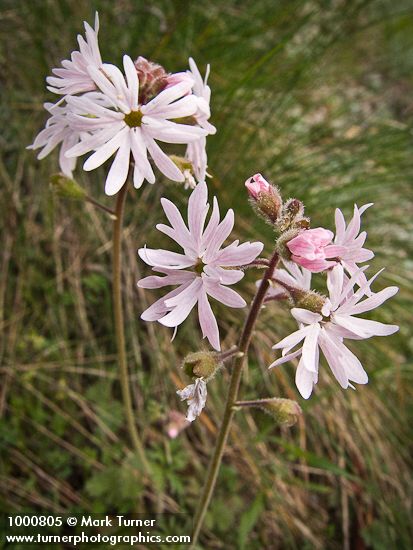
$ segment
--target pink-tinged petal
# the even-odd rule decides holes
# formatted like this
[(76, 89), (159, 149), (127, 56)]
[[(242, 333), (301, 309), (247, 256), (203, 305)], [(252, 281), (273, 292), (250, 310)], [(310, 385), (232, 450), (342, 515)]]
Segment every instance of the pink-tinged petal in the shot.
[(399, 327), (396, 325), (385, 324), (380, 322), (353, 317), (349, 315), (340, 315), (334, 314), (333, 319), (335, 323), (364, 338), (369, 338), (375, 336), (386, 336), (391, 335), (398, 331)]
[(130, 140), (128, 134), (126, 134), (124, 140), (119, 149), (112, 164), (107, 177), (105, 185), (105, 193), (110, 196), (116, 194), (126, 182), (130, 163)]
[(300, 308), (292, 308), (290, 311), (293, 316), (298, 322), (306, 324), (311, 324), (318, 323), (322, 320), (322, 316), (318, 314), (308, 310)]
[(343, 246), (337, 245), (327, 245), (327, 246), (323, 248), (324, 253), (326, 258), (339, 258), (346, 254), (347, 249)]
[(338, 264), (327, 272), (327, 286), (329, 291), (329, 295), (331, 303), (331, 307), (333, 310), (337, 308), (340, 302), (341, 295), (343, 287), (344, 279), (344, 271), (342, 266)]
[[(128, 108), (127, 104), (123, 101), (119, 101), (119, 98), (117, 97), (118, 93), (115, 87), (110, 80), (107, 75), (113, 76), (111, 68), (115, 67), (107, 64), (103, 64), (103, 70), (98, 69), (95, 67), (91, 66), (87, 69), (92, 79), (100, 90), (101, 90), (110, 101), (114, 107), (121, 107), (122, 111), (128, 112)], [(113, 69), (118, 70), (116, 67)]]
[(85, 162), (83, 167), (85, 171), (90, 171), (95, 169), (101, 165), (113, 155), (119, 148), (127, 137), (129, 133), (129, 128), (125, 126), (122, 130), (106, 143), (97, 149)]
[(218, 226), (212, 235), (210, 240), (207, 246), (206, 251), (204, 255), (204, 259), (205, 263), (209, 263), (214, 260), (219, 251), (219, 250), (223, 243), (228, 237), (232, 230), (234, 225), (234, 213), (232, 209), (230, 209), (223, 220)]
[(310, 330), (311, 328), (311, 324), (305, 327), (294, 332), (286, 337), (276, 344), (272, 346), (272, 349), (292, 348), (304, 339)]
[(360, 230), (360, 224), (361, 220), (359, 211), (356, 204), (355, 206), (354, 204), (354, 212), (353, 217), (347, 227), (345, 234), (345, 238), (347, 243), (353, 240), (359, 232)]
[(364, 384), (368, 383), (368, 376), (364, 369), (359, 360), (343, 343), (336, 339), (334, 339), (335, 344), (337, 349), (340, 353), (344, 360), (343, 365), (348, 379), (356, 383), (360, 384)]
[(351, 258), (354, 262), (363, 262), (371, 260), (374, 256), (374, 252), (368, 249), (363, 248), (359, 248), (359, 249), (350, 254)]
[(318, 338), (320, 331), (320, 325), (317, 323), (312, 324), (309, 332), (304, 340), (302, 348), (302, 362), (304, 367), (308, 370), (314, 372), (318, 372), (318, 356), (317, 352), (318, 348)]
[(314, 244), (311, 240), (307, 240), (303, 235), (304, 231), (303, 232), (289, 241), (288, 240), (287, 246), (293, 255), (302, 256), (308, 253), (313, 253), (314, 249)]
[(220, 344), (219, 331), (216, 319), (213, 313), (206, 294), (203, 290), (200, 294), (198, 301), (198, 312), (199, 320), (203, 336), (207, 338), (214, 349), (218, 351), (221, 349)]
[(358, 209), (359, 211), (360, 216), (370, 207), (374, 205), (374, 203), (369, 203), (365, 205), (364, 205)]
[[(362, 268), (358, 268), (355, 265), (356, 269), (351, 275), (350, 279), (344, 282), (340, 298), (340, 303), (345, 302), (348, 295), (352, 290), (355, 284), (360, 284), (360, 280), (363, 273), (369, 266), (363, 266)], [(360, 294), (360, 298), (364, 295), (364, 290), (368, 288), (369, 284), (364, 275), (365, 283), (363, 280), (363, 286), (360, 288), (363, 288), (363, 293)], [(356, 297), (357, 292), (353, 297)]]
[(191, 244), (193, 245), (193, 239), (183, 219), (181, 214), (176, 206), (168, 199), (162, 197), (161, 203), (166, 216), (172, 227), (176, 232), (180, 239), (180, 240), (185, 242), (187, 246)]
[(124, 54), (123, 59), (123, 64), (129, 91), (130, 103), (131, 110), (134, 110), (138, 108), (139, 80), (135, 65), (130, 57)]
[(395, 295), (399, 291), (399, 287), (387, 287), (381, 291), (372, 295), (372, 296), (359, 303), (351, 308), (352, 309), (348, 312), (352, 315), (357, 315), (374, 309), (378, 307), (387, 300)]
[(219, 223), (220, 216), (219, 205), (215, 196), (213, 199), (213, 207), (212, 211), (211, 216), (203, 234), (202, 239), (202, 248), (206, 248)]
[(220, 265), (229, 267), (234, 266), (247, 265), (257, 258), (262, 251), (264, 247), (263, 243), (259, 242), (249, 243), (251, 242), (247, 242), (235, 247), (230, 245), (219, 252), (214, 260), (215, 263)]
[(305, 258), (299, 257), (293, 255), (291, 259), (295, 262), (303, 267), (313, 273), (319, 273), (331, 268), (337, 265), (337, 262), (324, 260), (324, 259), (309, 260)]
[(325, 328), (330, 334), (340, 339), (343, 339), (362, 340), (363, 338), (348, 330), (341, 326), (337, 325), (336, 326), (333, 322), (330, 322), (326, 323)]
[(337, 208), (335, 211), (335, 217), (336, 233), (335, 242), (338, 244), (342, 244), (344, 241), (344, 237), (346, 226), (345, 220), (343, 214), (340, 209)]
[(195, 96), (189, 95), (171, 104), (167, 105), (161, 105), (154, 109), (147, 110), (144, 105), (142, 110), (145, 116), (155, 117), (159, 117), (167, 119), (181, 118), (193, 115), (197, 109), (197, 100)]
[(203, 271), (210, 278), (222, 284), (227, 285), (231, 285), (236, 283), (240, 281), (244, 277), (245, 273), (241, 270), (229, 269), (224, 269), (219, 266), (205, 265)]
[(182, 292), (177, 296), (165, 300), (165, 303), (168, 308), (173, 307), (173, 309), (164, 317), (158, 320), (162, 325), (170, 327), (175, 327), (181, 324), (186, 319), (198, 300), (202, 286), (202, 280), (198, 277)]
[(185, 144), (196, 141), (202, 137), (207, 135), (206, 131), (199, 127), (176, 123), (171, 121), (161, 120), (147, 116), (144, 116), (142, 120), (143, 126), (146, 134), (156, 140), (168, 143)]
[(333, 232), (324, 228), (319, 227), (312, 229), (307, 230), (303, 233), (308, 237), (309, 232), (313, 240), (318, 244), (322, 246), (326, 246), (332, 242), (334, 236)]
[(142, 279), (138, 281), (137, 286), (141, 288), (150, 289), (160, 288), (171, 285), (177, 285), (185, 283), (193, 280), (196, 276), (196, 274), (192, 272), (183, 270), (176, 271), (172, 270), (169, 271), (167, 275), (163, 277), (159, 276), (149, 276)]
[(145, 179), (145, 177), (138, 164), (135, 164), (133, 174), (133, 183), (135, 188), (138, 189), (141, 187)]
[(336, 344), (337, 340), (333, 337), (330, 337), (324, 329), (320, 333), (319, 340), (319, 344), (322, 351), (335, 377), (341, 386), (345, 389), (348, 387), (348, 378), (345, 369), (343, 365), (343, 357), (338, 351)]
[(194, 265), (192, 258), (189, 258), (185, 255), (169, 251), (158, 249), (150, 249), (145, 247), (138, 250), (138, 253), (141, 259), (150, 266), (154, 266), (165, 267), (171, 269), (180, 269), (190, 267)]
[(198, 292), (203, 286), (202, 279), (196, 275), (192, 280), (190, 285), (186, 288), (184, 292), (179, 295), (170, 299), (166, 300), (166, 305), (171, 309), (177, 307), (179, 307), (187, 301), (191, 301), (194, 295), (200, 293)]
[(71, 133), (63, 140), (59, 155), (59, 165), (62, 172), (69, 177), (72, 177), (72, 172), (75, 168), (76, 164), (76, 158), (67, 158), (65, 155), (66, 151), (70, 149), (79, 139), (78, 135), (75, 133)]
[(154, 140), (150, 137), (144, 134), (144, 139), (150, 154), (157, 167), (165, 176), (174, 181), (182, 182), (185, 181), (185, 177), (174, 162), (165, 154)]
[(294, 359), (301, 355), (302, 351), (302, 349), (301, 348), (296, 351), (292, 353), (283, 356), (277, 360), (272, 363), (267, 369), (271, 369)]
[(141, 315), (142, 320), (150, 322), (157, 321), (167, 313), (169, 309), (165, 304), (165, 300), (172, 298), (178, 295), (182, 292), (188, 287), (190, 283), (188, 282), (175, 289), (171, 291), (148, 307)]
[(195, 188), (191, 194), (188, 203), (188, 223), (191, 236), (195, 243), (197, 251), (201, 253), (200, 246), (201, 248), (201, 239), (204, 227), (205, 220), (209, 207), (207, 203), (208, 193), (206, 182), (200, 182)]
[(65, 156), (69, 158), (81, 156), (93, 150), (97, 150), (100, 146), (109, 141), (121, 131), (125, 126), (124, 122), (122, 121), (103, 129), (100, 131), (95, 133), (91, 136), (87, 138), (82, 139), (77, 145), (75, 145), (65, 152)]
[(155, 183), (155, 177), (149, 162), (147, 158), (147, 152), (146, 147), (140, 128), (135, 128), (130, 131), (131, 149), (135, 163), (140, 173), (144, 175), (148, 179), (149, 183)]
[(191, 88), (194, 83), (189, 80), (185, 80), (175, 85), (165, 89), (156, 96), (150, 102), (145, 105), (145, 114), (149, 114), (158, 110), (161, 106), (165, 106), (182, 97), (186, 95)]
[(303, 358), (301, 358), (296, 371), (295, 381), (297, 388), (301, 395), (304, 399), (308, 399), (313, 391), (314, 381), (314, 373), (305, 368), (303, 361)]
[(212, 284), (208, 282), (208, 277), (203, 277), (205, 284), (205, 289), (208, 294), (212, 297), (225, 305), (229, 307), (236, 308), (242, 308), (246, 306), (246, 302), (238, 293), (231, 289), (222, 285), (216, 283), (212, 283)]

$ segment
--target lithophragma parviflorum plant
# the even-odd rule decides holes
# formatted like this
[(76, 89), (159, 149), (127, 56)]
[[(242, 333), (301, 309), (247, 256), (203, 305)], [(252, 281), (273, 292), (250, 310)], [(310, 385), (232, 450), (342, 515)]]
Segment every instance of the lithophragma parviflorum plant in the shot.
[[(232, 361), (231, 376), (223, 419), (195, 515), (192, 545), (196, 544), (216, 482), (234, 413), (245, 407), (257, 407), (269, 412), (281, 423), (291, 426), (301, 412), (298, 403), (281, 397), (267, 397), (249, 401), (239, 401), (240, 382), (257, 320), (264, 304), (283, 302), (297, 323), (297, 330), (272, 346), (282, 354), (274, 357), (270, 370), (288, 362), (296, 363), (295, 385), (303, 398), (308, 399), (317, 383), (321, 354), (341, 387), (355, 389), (354, 384), (367, 384), (368, 377), (358, 358), (347, 346), (348, 341), (393, 334), (399, 327), (361, 318), (361, 314), (376, 309), (399, 290), (391, 286), (375, 293), (373, 283), (380, 273), (367, 277), (368, 262), (375, 254), (364, 246), (368, 234), (360, 230), (362, 213), (372, 205), (356, 206), (348, 224), (339, 208), (335, 213), (335, 233), (322, 227), (312, 228), (301, 201), (295, 198), (284, 201), (279, 190), (258, 174), (247, 179), (245, 185), (253, 210), (273, 227), (275, 238), (273, 249), (262, 256), (264, 245), (259, 242), (227, 242), (234, 227), (234, 213), (231, 209), (221, 218), (218, 200), (214, 197), (211, 211), (208, 203), (206, 137), (216, 132), (210, 121), (210, 87), (202, 76), (191, 58), (188, 70), (172, 74), (159, 65), (140, 56), (134, 61), (125, 54), (122, 69), (102, 61), (98, 45), (98, 17), (94, 29), (85, 23), (86, 38), (78, 37), (79, 49), (47, 78), (48, 90), (62, 97), (55, 103), (44, 104), (50, 117), (30, 148), (41, 149), (38, 158), (43, 158), (60, 144), (59, 162), (62, 173), (53, 177), (54, 186), (60, 193), (89, 200), (98, 207), (109, 210), (90, 196), (72, 179), (78, 156), (89, 155), (83, 165), (85, 171), (94, 170), (114, 155), (105, 183), (105, 194), (116, 195), (116, 207), (110, 212), (114, 219), (113, 242), (113, 300), (120, 379), (130, 437), (146, 471), (150, 472), (143, 444), (138, 433), (132, 404), (126, 359), (121, 283), (121, 243), (123, 212), (129, 181), (139, 190), (144, 181), (155, 183), (157, 170), (167, 178), (182, 183), (182, 193), (190, 187), (186, 220), (173, 202), (163, 197), (161, 204), (169, 225), (161, 223), (155, 227), (178, 245), (180, 251), (149, 248), (143, 235), (139, 244), (139, 257), (155, 272), (138, 281), (138, 285), (146, 290), (173, 286), (140, 315), (144, 321), (157, 322), (176, 331), (196, 306), (201, 331), (213, 350), (192, 351), (183, 361), (183, 369), (192, 382), (176, 393), (188, 403), (187, 420), (193, 422), (206, 405), (208, 386), (226, 361)], [(226, 350), (221, 349), (219, 327), (210, 300), (232, 308), (248, 308), (238, 342)], [(243, 279), (246, 269), (258, 269), (256, 292), (250, 305), (231, 287)], [(312, 290), (312, 274), (317, 274), (326, 284), (325, 294)], [(168, 153), (167, 144), (180, 144), (186, 147), (181, 157)]]

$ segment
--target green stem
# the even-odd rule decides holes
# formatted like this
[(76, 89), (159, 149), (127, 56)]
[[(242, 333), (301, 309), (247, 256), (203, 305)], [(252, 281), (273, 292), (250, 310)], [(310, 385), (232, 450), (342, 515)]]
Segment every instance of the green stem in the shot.
[(133, 409), (130, 389), (126, 355), (123, 308), (121, 282), (121, 248), (122, 230), (124, 207), (128, 187), (126, 183), (121, 189), (117, 195), (115, 214), (116, 216), (113, 227), (113, 296), (114, 318), (117, 348), (118, 355), (119, 375), (121, 385), (124, 408), (128, 428), (131, 441), (146, 473), (149, 473), (149, 467), (145, 457), (144, 448), (137, 431)]
[(266, 271), (252, 303), (249, 313), (247, 317), (239, 340), (238, 349), (242, 356), (237, 356), (234, 360), (231, 377), (223, 419), (213, 455), (210, 461), (205, 483), (198, 505), (194, 520), (194, 527), (193, 531), (191, 549), (195, 548), (203, 523), (216, 483), (226, 445), (234, 414), (233, 407), (238, 398), (242, 370), (246, 362), (249, 347), (254, 327), (266, 295), (269, 286), (269, 282), (278, 263), (278, 254), (276, 251), (270, 260)]

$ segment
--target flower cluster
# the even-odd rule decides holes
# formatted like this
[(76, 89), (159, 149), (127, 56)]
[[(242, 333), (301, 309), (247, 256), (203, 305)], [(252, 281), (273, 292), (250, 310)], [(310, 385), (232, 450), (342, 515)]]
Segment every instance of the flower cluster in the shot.
[(82, 167), (87, 171), (93, 170), (115, 155), (106, 179), (105, 192), (109, 195), (115, 195), (127, 180), (131, 158), (134, 164), (133, 177), (134, 187), (139, 188), (145, 180), (152, 184), (156, 181), (151, 161), (169, 179), (183, 183), (188, 177), (172, 159), (161, 148), (157, 142), (186, 145), (186, 158), (199, 182), (206, 177), (207, 161), (205, 148), (207, 135), (215, 133), (215, 128), (209, 123), (210, 111), (210, 88), (202, 78), (194, 61), (190, 59), (190, 70), (169, 75), (161, 66), (138, 57), (135, 62), (126, 54), (123, 58), (123, 72), (114, 65), (102, 62), (98, 44), (99, 21), (96, 14), (95, 29), (85, 23), (86, 38), (78, 36), (79, 50), (72, 53), (71, 59), (62, 61), (62, 67), (53, 70), (54, 76), (46, 78), (50, 92), (64, 96), (55, 104), (45, 103), (45, 108), (50, 114), (45, 129), (41, 131), (30, 148), (41, 150), (37, 158), (43, 158), (60, 144), (60, 168), (65, 175), (71, 177), (78, 157), (91, 153)]
[[(360, 318), (357, 315), (373, 310), (398, 292), (398, 287), (388, 287), (377, 293), (372, 292), (371, 285), (379, 273), (367, 280), (364, 272), (369, 266), (359, 267), (358, 263), (363, 263), (374, 257), (373, 252), (363, 247), (367, 237), (366, 231), (360, 232), (361, 216), (371, 203), (360, 208), (355, 205), (352, 219), (347, 225), (342, 212), (336, 208), (335, 219), (336, 233), (321, 227), (312, 229), (291, 224), (284, 227), (285, 232), (279, 236), (280, 251), (283, 255), (284, 269), (275, 269), (272, 279), (273, 286), (268, 290), (266, 300), (289, 298), (293, 306), (291, 312), (300, 328), (275, 345), (273, 349), (282, 349), (282, 357), (273, 362), (269, 369), (292, 360), (299, 359), (296, 375), (296, 385), (302, 396), (308, 398), (318, 380), (320, 349), (335, 377), (343, 388), (353, 387), (352, 383), (367, 384), (368, 377), (359, 360), (344, 344), (344, 339), (357, 340), (390, 335), (397, 331), (398, 327)], [(251, 199), (256, 200), (264, 194), (269, 200), (272, 196), (271, 186), (258, 174), (246, 181), (246, 186)], [(312, 273), (326, 272), (329, 297), (320, 295), (310, 290)]]

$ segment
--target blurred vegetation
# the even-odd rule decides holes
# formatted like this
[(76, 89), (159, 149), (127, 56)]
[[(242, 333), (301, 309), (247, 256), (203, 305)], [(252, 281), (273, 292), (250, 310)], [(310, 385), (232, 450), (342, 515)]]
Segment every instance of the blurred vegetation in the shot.
[[(123, 53), (147, 56), (173, 71), (185, 69), (189, 54), (202, 66), (211, 62), (212, 110), (218, 133), (209, 139), (210, 189), (219, 194), (221, 207), (236, 208), (236, 232), (244, 239), (263, 239), (269, 252), (272, 238), (270, 227), (252, 216), (242, 183), (257, 170), (279, 186), (284, 195), (302, 198), (314, 224), (332, 227), (335, 206), (350, 216), (353, 203), (375, 202), (363, 219), (375, 257), (371, 269), (388, 266), (379, 285), (398, 284), (402, 291), (373, 318), (401, 324), (398, 335), (355, 344), (354, 348), (371, 376), (369, 386), (343, 392), (324, 367), (315, 394), (307, 403), (300, 399), (294, 385), (294, 367), (286, 364), (269, 374), (266, 367), (275, 358), (270, 346), (295, 325), (281, 306), (270, 306), (262, 313), (244, 383), (243, 398), (281, 396), (297, 399), (305, 411), (300, 423), (291, 429), (277, 428), (269, 415), (239, 412), (201, 542), (204, 548), (247, 549), (371, 548), (380, 550), (412, 548), (411, 502), (412, 378), (411, 348), (412, 274), (413, 80), (413, 5), (407, 0), (212, 0), (208, 2), (109, 0), (1, 0), (0, 29), (1, 216), (0, 349), (1, 364), (0, 423), (1, 452), (0, 491), (4, 511), (176, 511), (193, 513), (220, 420), (229, 376), (225, 371), (210, 384), (208, 404), (202, 417), (173, 441), (165, 437), (165, 420), (170, 409), (185, 410), (174, 391), (187, 382), (179, 366), (184, 355), (197, 349), (200, 333), (193, 316), (180, 329), (172, 346), (169, 330), (139, 321), (140, 312), (155, 295), (138, 290), (134, 282), (147, 270), (136, 258), (136, 249), (146, 243), (160, 243), (153, 226), (160, 218), (159, 196), (166, 195), (185, 205), (186, 197), (178, 186), (148, 185), (128, 197), (125, 239), (124, 286), (129, 357), (138, 422), (161, 492), (141, 483), (140, 466), (128, 446), (118, 384), (112, 321), (110, 285), (111, 220), (89, 204), (60, 201), (49, 192), (49, 177), (58, 167), (55, 153), (40, 163), (26, 147), (45, 122), (42, 102), (53, 99), (45, 89), (44, 78), (73, 48), (84, 19), (92, 23), (95, 9), (100, 10), (100, 44), (104, 60), (119, 63)], [(219, 315), (225, 347), (232, 345), (239, 329), (239, 312), (214, 306)], [(113, 199), (103, 196), (104, 169), (78, 176), (91, 195), (113, 208)], [(254, 275), (250, 273), (239, 287), (244, 296), (253, 296)]]

